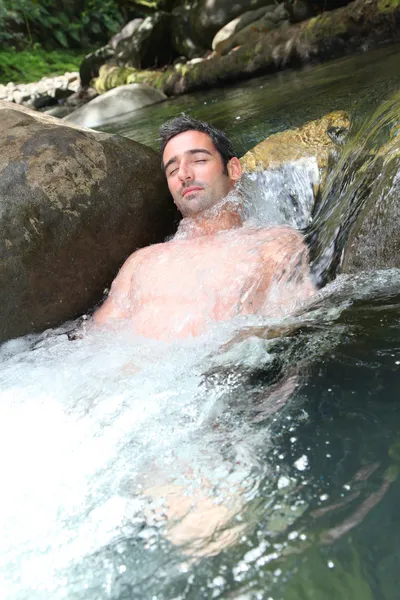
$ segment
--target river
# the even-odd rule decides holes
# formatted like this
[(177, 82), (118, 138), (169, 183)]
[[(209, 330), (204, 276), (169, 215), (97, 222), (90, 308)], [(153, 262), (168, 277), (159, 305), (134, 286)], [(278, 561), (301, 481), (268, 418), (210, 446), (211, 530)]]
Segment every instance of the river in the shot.
[[(248, 318), (216, 325), (202, 338), (169, 344), (132, 337), (126, 330), (90, 331), (72, 341), (67, 333), (74, 325), (8, 342), (0, 346), (0, 474), (1, 478), (0, 597), (19, 600), (170, 599), (234, 598), (240, 600), (397, 599), (400, 571), (398, 497), (400, 490), (400, 415), (397, 405), (400, 368), (400, 274), (397, 268), (335, 278), (302, 312), (282, 320)], [(181, 111), (212, 122), (229, 133), (241, 154), (268, 135), (341, 108), (351, 112), (354, 138), (387, 97), (399, 90), (398, 48), (393, 47), (305, 69), (256, 79), (235, 87), (185, 96), (139, 111), (107, 128), (155, 147), (158, 125)], [(307, 182), (312, 175), (308, 166), (272, 182), (278, 192), (290, 181), (302, 203), (299, 225), (305, 226), (310, 218)], [(261, 200), (268, 197), (275, 210), (259, 208), (254, 214), (266, 225), (284, 219), (285, 194), (270, 194), (271, 174), (257, 180)], [(266, 332), (263, 336), (248, 333), (250, 327)], [(315, 260), (314, 273), (318, 279), (321, 261)]]

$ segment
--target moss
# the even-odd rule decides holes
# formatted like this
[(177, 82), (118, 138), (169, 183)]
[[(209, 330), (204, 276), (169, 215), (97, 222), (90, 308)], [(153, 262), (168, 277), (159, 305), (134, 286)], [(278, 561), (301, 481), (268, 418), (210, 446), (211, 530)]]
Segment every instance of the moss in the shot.
[(400, 6), (400, 0), (379, 0), (377, 6), (379, 12), (391, 12)]
[(46, 51), (39, 48), (37, 49), (30, 49), (17, 52), (11, 49), (0, 51), (0, 82), (5, 84), (12, 80), (15, 83), (27, 83), (38, 80), (45, 76), (50, 76), (61, 75), (66, 72), (75, 71), (79, 71), (79, 67), (84, 57), (84, 51), (75, 52), (73, 51)]

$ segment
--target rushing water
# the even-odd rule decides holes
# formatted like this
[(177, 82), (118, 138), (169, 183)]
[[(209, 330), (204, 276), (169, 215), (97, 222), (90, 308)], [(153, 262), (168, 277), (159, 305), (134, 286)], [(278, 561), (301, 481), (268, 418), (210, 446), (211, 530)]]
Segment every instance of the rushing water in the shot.
[[(88, 331), (79, 337), (69, 335), (74, 325), (8, 342), (0, 346), (0, 475), (1, 479), (0, 598), (44, 600), (235, 598), (240, 599), (397, 599), (400, 561), (398, 504), (400, 461), (400, 421), (397, 392), (400, 369), (400, 271), (393, 269), (335, 278), (299, 313), (277, 321), (251, 317), (216, 325), (203, 337), (169, 344), (132, 337), (126, 330)], [(237, 88), (182, 98), (140, 112), (115, 128), (154, 145), (155, 127), (162, 120), (184, 109), (228, 128), (243, 151), (269, 133), (340, 108), (351, 109), (356, 128), (375, 111), (380, 103), (400, 86), (395, 48), (297, 72), (256, 80)], [(263, 224), (288, 223), (301, 228), (310, 225), (315, 165), (307, 161), (275, 173), (263, 173), (247, 183), (253, 194), (248, 219)], [(349, 187), (332, 183), (319, 211), (324, 216), (325, 199), (338, 207)]]

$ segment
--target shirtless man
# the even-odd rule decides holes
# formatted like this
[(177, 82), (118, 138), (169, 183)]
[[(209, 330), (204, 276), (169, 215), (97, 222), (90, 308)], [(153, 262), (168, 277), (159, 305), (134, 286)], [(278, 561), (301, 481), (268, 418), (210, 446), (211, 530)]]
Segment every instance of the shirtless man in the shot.
[(242, 174), (240, 163), (224, 133), (210, 125), (188, 117), (177, 117), (160, 128), (162, 165), (173, 200), (184, 217), (173, 240), (137, 250), (127, 259), (113, 283), (108, 298), (94, 316), (94, 322), (101, 324), (123, 319), (129, 320), (136, 334), (165, 340), (202, 334), (212, 322), (228, 320), (236, 316), (253, 314), (278, 317), (292, 310), (296, 304), (315, 293), (309, 274), (307, 249), (300, 234), (289, 227), (258, 228), (245, 225), (239, 194), (234, 190)]

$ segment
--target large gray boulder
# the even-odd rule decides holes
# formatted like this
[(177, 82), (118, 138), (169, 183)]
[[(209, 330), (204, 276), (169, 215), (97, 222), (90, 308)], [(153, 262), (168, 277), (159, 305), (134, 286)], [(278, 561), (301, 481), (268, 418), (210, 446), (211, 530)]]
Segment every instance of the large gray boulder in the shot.
[(275, 0), (236, 0), (233, 2), (230, 0), (195, 0), (192, 7), (191, 18), (194, 33), (199, 42), (210, 48), (214, 37), (218, 31), (228, 23), (244, 12), (257, 9), (263, 6), (272, 5), (276, 5)]
[(108, 121), (148, 105), (156, 103), (165, 100), (166, 96), (160, 91), (145, 84), (134, 83), (120, 86), (109, 91), (97, 97), (85, 105), (65, 117), (63, 120), (81, 126), (91, 128), (100, 126)]
[(169, 196), (157, 153), (138, 143), (118, 136), (81, 129), (22, 107), (0, 102), (0, 247), (0, 341), (46, 328), (83, 313), (101, 299), (104, 288), (110, 284), (124, 260), (135, 249), (161, 240), (172, 232), (176, 214)]

